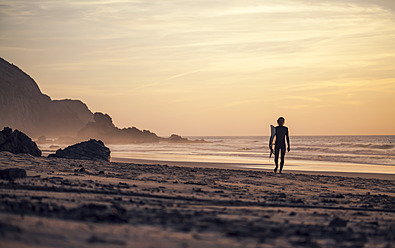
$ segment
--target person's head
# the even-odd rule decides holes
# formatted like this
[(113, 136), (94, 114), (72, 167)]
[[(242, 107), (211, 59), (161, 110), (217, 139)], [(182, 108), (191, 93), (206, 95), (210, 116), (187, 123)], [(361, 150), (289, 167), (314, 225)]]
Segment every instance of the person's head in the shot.
[(284, 117), (279, 117), (277, 121), (277, 122), (279, 126), (283, 126), (285, 122), (285, 121)]

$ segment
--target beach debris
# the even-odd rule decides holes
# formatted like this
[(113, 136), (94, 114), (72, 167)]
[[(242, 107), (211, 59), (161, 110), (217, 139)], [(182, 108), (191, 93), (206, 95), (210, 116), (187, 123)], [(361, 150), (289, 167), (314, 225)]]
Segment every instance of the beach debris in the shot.
[(329, 224), (330, 227), (346, 227), (348, 222), (347, 220), (344, 220), (338, 217), (335, 217)]
[(1, 170), (0, 171), (0, 179), (8, 180), (13, 181), (16, 179), (21, 178), (26, 178), (26, 170), (17, 168), (9, 168)]
[(15, 129), (13, 132), (12, 129), (8, 127), (4, 127), (3, 131), (0, 131), (0, 151), (7, 151), (15, 154), (24, 153), (30, 154), (34, 156), (40, 157), (41, 155), (41, 150), (37, 147), (36, 143), (31, 140), (27, 135), (20, 131)]
[(64, 149), (58, 149), (55, 154), (50, 154), (49, 157), (53, 157), (73, 159), (92, 160), (102, 160), (109, 161), (111, 152), (109, 148), (107, 148), (101, 140), (90, 139), (89, 141), (82, 142), (68, 147)]

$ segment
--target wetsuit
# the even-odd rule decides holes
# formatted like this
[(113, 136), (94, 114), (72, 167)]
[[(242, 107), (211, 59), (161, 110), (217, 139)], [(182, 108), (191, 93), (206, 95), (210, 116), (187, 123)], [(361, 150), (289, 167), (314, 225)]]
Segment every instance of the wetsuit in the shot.
[(276, 131), (275, 150), (275, 164), (276, 166), (275, 171), (277, 171), (278, 165), (278, 160), (280, 152), (281, 152), (281, 156), (280, 169), (279, 171), (281, 174), (284, 163), (284, 159), (286, 151), (286, 141), (289, 147), (290, 144), (289, 139), (289, 137), (288, 128), (284, 126), (279, 126), (275, 127)]

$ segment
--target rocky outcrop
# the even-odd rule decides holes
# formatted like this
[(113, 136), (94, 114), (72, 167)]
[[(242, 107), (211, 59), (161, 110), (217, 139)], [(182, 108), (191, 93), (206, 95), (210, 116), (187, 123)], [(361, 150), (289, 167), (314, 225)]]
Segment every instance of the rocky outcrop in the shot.
[(76, 130), (74, 128), (73, 134), (75, 135), (77, 131), (88, 123), (88, 122), (93, 121), (93, 113), (91, 112), (86, 104), (79, 100), (65, 99), (61, 100), (52, 100), (52, 102), (53, 106), (57, 109), (62, 109), (66, 112), (69, 113), (74, 116), (76, 120), (80, 123), (82, 123), (82, 127), (81, 125), (75, 126)]
[(13, 181), (16, 179), (21, 178), (26, 178), (27, 174), (26, 175), (26, 170), (17, 168), (7, 168), (9, 169), (0, 170), (0, 179), (6, 180)]
[(41, 152), (39, 148), (37, 147), (36, 143), (31, 140), (28, 136), (21, 132), (17, 130), (12, 131), (12, 129), (7, 127), (5, 127), (3, 131), (0, 131), (0, 151), (7, 151), (15, 154), (22, 153), (26, 153), (30, 154), (34, 156), (41, 156)]
[(208, 142), (203, 139), (192, 140), (187, 138), (181, 137), (181, 136), (176, 134), (172, 134), (169, 138), (160, 138), (161, 143), (162, 142), (177, 143), (206, 143)]
[(192, 141), (176, 135), (169, 138), (163, 138), (159, 137), (154, 133), (148, 130), (141, 130), (135, 127), (132, 127), (120, 129), (114, 125), (110, 116), (106, 114), (98, 113), (93, 114), (84, 103), (78, 100), (53, 100), (48, 96), (42, 93), (34, 80), (20, 69), (14, 65), (0, 58), (0, 127), (9, 126), (21, 130), (31, 137), (39, 138), (38, 143), (47, 143), (70, 144), (89, 139), (99, 139), (109, 144), (122, 144), (156, 142), (173, 142), (178, 143), (205, 142), (201, 140)]
[(147, 130), (140, 130), (135, 127), (132, 127), (120, 129), (114, 125), (111, 117), (107, 114), (96, 112), (94, 115), (94, 122), (90, 122), (82, 129), (78, 133), (78, 139), (83, 140), (93, 138), (102, 140), (108, 144), (121, 144), (144, 143), (155, 143), (159, 142), (182, 143), (204, 143), (207, 141), (201, 140), (191, 140), (187, 139), (175, 134), (172, 135), (168, 138), (159, 137), (154, 133)]
[(68, 147), (64, 149), (57, 150), (55, 154), (50, 154), (49, 157), (53, 157), (73, 159), (92, 160), (102, 160), (109, 161), (111, 152), (109, 148), (107, 148), (101, 140), (90, 139), (89, 141), (82, 142)]
[(17, 67), (0, 58), (0, 127), (9, 126), (21, 130), (32, 137), (37, 137), (44, 135), (49, 137), (70, 136), (75, 136), (79, 130), (85, 126), (88, 122), (93, 120), (93, 113), (89, 110), (85, 104), (77, 100), (53, 100), (48, 96), (42, 93), (36, 83), (32, 78)]
[(94, 114), (94, 122), (90, 122), (82, 129), (78, 133), (79, 139), (85, 139), (94, 138), (102, 140), (108, 144), (125, 144), (136, 143), (155, 142), (159, 142), (159, 139), (157, 135), (147, 130), (140, 130), (135, 127), (129, 128), (120, 129), (114, 125), (112, 119), (109, 115), (98, 112)]

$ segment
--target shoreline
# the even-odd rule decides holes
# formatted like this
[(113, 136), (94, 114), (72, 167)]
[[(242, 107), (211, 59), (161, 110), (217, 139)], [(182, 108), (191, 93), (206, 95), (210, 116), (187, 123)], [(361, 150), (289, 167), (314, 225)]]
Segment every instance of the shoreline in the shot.
[[(205, 162), (183, 161), (171, 161), (157, 160), (143, 159), (125, 158), (115, 157), (111, 158), (111, 162), (128, 163), (143, 164), (150, 165), (156, 165), (156, 164), (173, 166), (190, 167), (210, 168), (225, 169), (234, 169), (241, 170), (256, 171), (273, 172), (274, 165), (269, 163), (265, 164), (240, 163), (212, 162)], [(283, 169), (283, 173), (292, 173), (312, 175), (317, 175), (338, 176), (349, 177), (372, 178), (390, 180), (395, 180), (395, 173), (383, 173), (361, 172), (349, 172), (327, 171), (296, 170), (292, 168), (288, 169), (286, 164)]]

